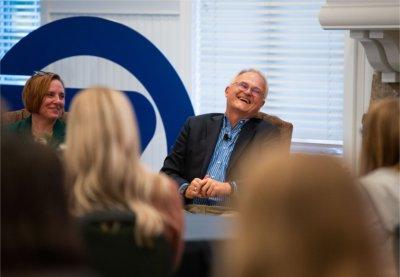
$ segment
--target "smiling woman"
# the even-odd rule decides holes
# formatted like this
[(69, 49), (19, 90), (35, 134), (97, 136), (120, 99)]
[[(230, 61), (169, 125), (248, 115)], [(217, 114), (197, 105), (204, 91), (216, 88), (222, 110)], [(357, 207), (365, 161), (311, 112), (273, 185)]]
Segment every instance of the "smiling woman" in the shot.
[(20, 120), (8, 126), (8, 130), (15, 133), (31, 136), (34, 140), (43, 144), (47, 144), (56, 149), (64, 141), (65, 133), (65, 122), (60, 120), (64, 112), (65, 96), (65, 86), (60, 76), (54, 73), (41, 71), (35, 71), (35, 74), (30, 78), (29, 78), (24, 87), (22, 97), (26, 110), (32, 114), (28, 118)]

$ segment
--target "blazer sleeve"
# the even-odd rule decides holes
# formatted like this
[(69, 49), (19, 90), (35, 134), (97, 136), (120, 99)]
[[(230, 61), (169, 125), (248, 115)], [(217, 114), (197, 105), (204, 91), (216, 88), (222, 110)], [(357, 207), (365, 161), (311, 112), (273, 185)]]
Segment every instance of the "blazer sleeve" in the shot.
[(187, 180), (184, 173), (185, 171), (185, 165), (187, 157), (188, 140), (190, 133), (190, 124), (189, 126), (190, 117), (185, 123), (181, 130), (179, 135), (170, 153), (164, 161), (163, 168), (162, 166), (161, 171), (168, 175), (175, 180), (179, 187), (180, 186), (185, 183), (190, 183), (191, 180)]

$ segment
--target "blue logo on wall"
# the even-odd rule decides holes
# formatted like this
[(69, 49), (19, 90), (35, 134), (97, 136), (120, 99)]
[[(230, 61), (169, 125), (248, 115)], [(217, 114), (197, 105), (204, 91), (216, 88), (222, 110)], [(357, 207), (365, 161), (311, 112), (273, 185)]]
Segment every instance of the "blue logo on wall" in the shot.
[[(14, 75), (31, 75), (33, 71), (41, 69), (57, 60), (80, 55), (96, 56), (107, 59), (123, 67), (140, 81), (152, 97), (158, 109), (165, 128), (168, 150), (172, 146), (186, 118), (194, 114), (189, 97), (177, 73), (166, 58), (152, 43), (139, 33), (128, 27), (119, 23), (96, 17), (72, 17), (52, 22), (41, 27), (22, 39), (11, 49), (6, 54), (1, 61), (1, 74)], [(144, 150), (155, 133), (156, 121), (155, 112), (150, 102), (138, 92), (125, 92), (130, 99), (135, 109), (141, 136), (142, 148)], [(13, 109), (22, 108), (21, 96), (22, 86), (1, 85), (1, 96), (6, 99)], [(68, 108), (71, 99), (79, 89), (75, 88), (67, 88), (66, 108)]]

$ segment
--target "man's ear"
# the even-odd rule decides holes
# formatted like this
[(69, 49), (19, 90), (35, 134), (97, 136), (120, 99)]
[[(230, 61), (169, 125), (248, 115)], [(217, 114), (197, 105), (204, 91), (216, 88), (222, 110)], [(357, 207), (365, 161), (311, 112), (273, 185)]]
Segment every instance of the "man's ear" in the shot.
[(268, 95), (268, 88), (265, 92), (265, 94), (262, 105), (260, 106), (263, 107), (266, 101), (266, 99)]
[(225, 89), (225, 96), (227, 96), (229, 87), (228, 85)]

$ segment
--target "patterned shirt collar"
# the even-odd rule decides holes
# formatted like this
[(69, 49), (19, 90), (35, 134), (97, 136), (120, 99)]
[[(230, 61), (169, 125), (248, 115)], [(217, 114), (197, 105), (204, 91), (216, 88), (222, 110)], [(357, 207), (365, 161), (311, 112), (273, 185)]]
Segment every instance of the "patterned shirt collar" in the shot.
[(242, 127), (249, 119), (243, 119), (239, 120), (235, 126), (233, 128), (232, 126), (226, 115), (224, 115), (223, 120), (223, 129), (226, 131), (231, 132), (239, 129), (239, 131)]

